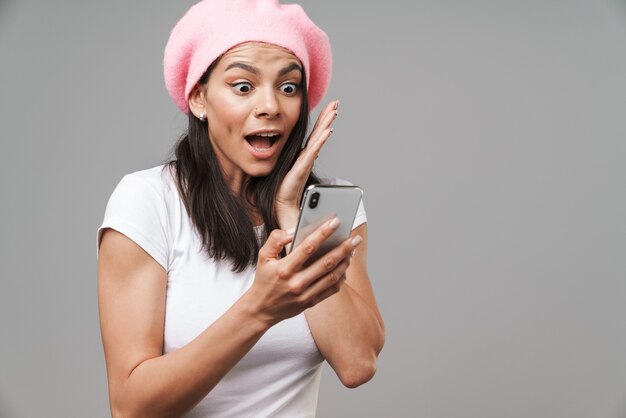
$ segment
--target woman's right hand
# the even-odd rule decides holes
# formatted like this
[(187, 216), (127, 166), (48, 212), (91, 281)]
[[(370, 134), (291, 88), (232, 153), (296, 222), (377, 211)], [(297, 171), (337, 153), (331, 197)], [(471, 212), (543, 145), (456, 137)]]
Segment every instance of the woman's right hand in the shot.
[(270, 326), (300, 313), (338, 292), (345, 279), (345, 273), (349, 265), (354, 250), (362, 240), (350, 238), (305, 268), (304, 263), (339, 226), (339, 219), (335, 218), (323, 224), (287, 256), (281, 259), (279, 255), (283, 248), (292, 241), (293, 236), (282, 230), (273, 230), (266, 243), (259, 251), (255, 281), (247, 293), (249, 299), (260, 319)]

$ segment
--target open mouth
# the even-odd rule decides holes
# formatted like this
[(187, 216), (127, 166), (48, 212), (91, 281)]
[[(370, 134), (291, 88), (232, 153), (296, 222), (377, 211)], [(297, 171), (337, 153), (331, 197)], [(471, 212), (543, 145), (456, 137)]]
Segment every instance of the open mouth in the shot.
[(281, 138), (281, 134), (277, 132), (264, 132), (250, 135), (246, 135), (244, 138), (250, 145), (253, 149), (260, 152), (268, 150)]

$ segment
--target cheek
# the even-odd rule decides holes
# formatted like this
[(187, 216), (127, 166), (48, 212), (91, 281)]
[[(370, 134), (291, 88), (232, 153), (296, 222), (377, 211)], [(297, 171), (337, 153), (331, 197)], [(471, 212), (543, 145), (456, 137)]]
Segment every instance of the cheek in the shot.
[(208, 102), (209, 112), (209, 126), (213, 126), (212, 131), (230, 134), (239, 132), (243, 126), (248, 113), (247, 106), (239, 101), (233, 99), (226, 95), (216, 95)]
[(284, 112), (286, 117), (289, 121), (292, 126), (296, 123), (300, 115), (301, 105), (301, 100), (294, 100), (284, 107)]

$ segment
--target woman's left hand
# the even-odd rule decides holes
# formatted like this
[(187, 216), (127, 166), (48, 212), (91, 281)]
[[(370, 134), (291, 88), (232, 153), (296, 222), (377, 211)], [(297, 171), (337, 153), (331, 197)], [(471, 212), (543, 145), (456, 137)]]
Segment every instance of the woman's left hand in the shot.
[(275, 204), (275, 211), (280, 228), (284, 230), (288, 230), (296, 227), (299, 210), (300, 200), (307, 181), (320, 150), (332, 133), (331, 125), (337, 115), (337, 109), (340, 101), (333, 101), (328, 104), (319, 115), (312, 131), (307, 140), (306, 146), (302, 151), (291, 169), (284, 178), (277, 192)]

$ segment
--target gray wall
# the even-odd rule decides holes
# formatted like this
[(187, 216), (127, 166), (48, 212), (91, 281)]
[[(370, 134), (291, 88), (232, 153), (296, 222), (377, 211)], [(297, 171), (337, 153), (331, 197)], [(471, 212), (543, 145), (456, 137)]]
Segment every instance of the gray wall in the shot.
[[(319, 160), (320, 172), (349, 179), (363, 187), (370, 228), (370, 271), (389, 335), (373, 382), (355, 390), (343, 389), (329, 368), (324, 371), (318, 416), (461, 418), (593, 417), (602, 418), (626, 417), (626, 3), (617, 0), (479, 1), (392, 1), (384, 2), (308, 0), (303, 3), (310, 16), (331, 36), (335, 57), (334, 79), (326, 99), (341, 98), (341, 111), (333, 136)], [(4, 1), (0, 3), (0, 110), (1, 164), (0, 417), (104, 417), (108, 415), (105, 369), (97, 319), (95, 234), (111, 191), (124, 174), (161, 163), (186, 123), (164, 91), (161, 69), (162, 52), (170, 29), (193, 1)]]

